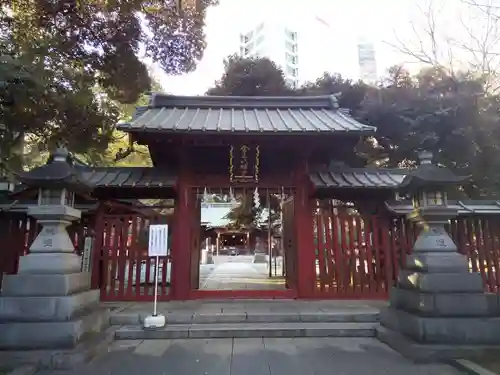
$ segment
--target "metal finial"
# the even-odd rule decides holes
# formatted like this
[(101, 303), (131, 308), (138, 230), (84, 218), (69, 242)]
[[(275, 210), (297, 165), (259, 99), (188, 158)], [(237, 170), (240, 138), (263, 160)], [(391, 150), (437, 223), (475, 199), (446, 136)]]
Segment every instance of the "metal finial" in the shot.
[(332, 108), (337, 109), (339, 108), (338, 99), (339, 94), (333, 94), (329, 95), (330, 104)]
[(420, 165), (427, 165), (432, 164), (433, 158), (433, 153), (430, 151), (420, 151), (418, 155)]
[(66, 162), (68, 159), (69, 154), (67, 149), (64, 145), (60, 144), (59, 143), (56, 149), (52, 154), (52, 161), (55, 162)]

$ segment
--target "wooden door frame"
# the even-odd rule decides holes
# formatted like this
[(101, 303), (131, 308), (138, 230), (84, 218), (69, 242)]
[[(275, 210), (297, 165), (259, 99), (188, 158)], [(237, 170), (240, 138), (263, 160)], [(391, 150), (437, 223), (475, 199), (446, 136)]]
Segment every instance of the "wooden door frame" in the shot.
[[(201, 290), (190, 282), (189, 299), (293, 299), (298, 297), (298, 290), (296, 287), (291, 289), (261, 290)], [(273, 186), (267, 185), (259, 188), (273, 190), (278, 190), (283, 187), (286, 190), (292, 190), (295, 197), (296, 191), (295, 187), (285, 187), (280, 185)], [(212, 183), (206, 186), (207, 189), (219, 189), (224, 188), (228, 189), (229, 186), (226, 181), (225, 183)], [(201, 188), (198, 186), (191, 186), (192, 192), (189, 196), (196, 196), (196, 191)], [(195, 259), (192, 255), (190, 258), (190, 271), (195, 264), (191, 264)], [(193, 228), (192, 234), (199, 233), (199, 222), (198, 227)], [(200, 210), (200, 218), (201, 216), (201, 206), (197, 204), (193, 205)], [(242, 188), (252, 189), (252, 187), (238, 186), (237, 189)], [(192, 276), (190, 272), (189, 276), (189, 280), (192, 281)], [(194, 219), (196, 214), (193, 210), (192, 214)], [(198, 268), (199, 266), (199, 256), (198, 258)]]

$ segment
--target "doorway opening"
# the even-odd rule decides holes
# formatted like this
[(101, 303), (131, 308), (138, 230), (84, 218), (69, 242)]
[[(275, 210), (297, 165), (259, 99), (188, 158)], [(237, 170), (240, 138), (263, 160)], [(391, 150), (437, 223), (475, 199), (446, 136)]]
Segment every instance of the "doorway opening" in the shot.
[[(294, 290), (295, 267), (291, 267), (295, 262), (296, 255), (293, 226), (293, 210), (283, 209), (293, 198), (293, 189), (286, 188), (266, 189), (253, 187), (249, 188), (213, 189), (204, 188), (196, 190), (197, 202), (197, 218), (196, 223), (198, 227), (198, 240), (193, 249), (192, 265), (194, 274), (192, 286), (199, 292), (226, 294), (233, 297), (243, 296), (289, 296)], [(287, 227), (287, 244), (282, 240)]]

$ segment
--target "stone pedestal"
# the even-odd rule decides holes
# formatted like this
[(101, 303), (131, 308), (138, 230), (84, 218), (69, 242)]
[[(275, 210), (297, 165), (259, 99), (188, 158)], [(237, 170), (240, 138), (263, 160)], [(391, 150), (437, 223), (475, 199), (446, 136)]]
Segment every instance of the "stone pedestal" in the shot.
[[(108, 324), (108, 311), (99, 307), (99, 290), (90, 290), (90, 274), (80, 272), (81, 262), (80, 257), (73, 253), (73, 247), (65, 228), (71, 221), (79, 217), (80, 212), (67, 206), (45, 207), (38, 206), (30, 210), (29, 214), (37, 218), (44, 227), (30, 249), (30, 254), (20, 258), (18, 275), (4, 275), (0, 303), (0, 362), (19, 357), (13, 350), (29, 350), (34, 356), (24, 355), (24, 362), (39, 364), (54, 368), (54, 363), (47, 359), (50, 351), (70, 350), (79, 346), (83, 340), (101, 332)], [(45, 350), (45, 359), (41, 359), (40, 350)]]
[(208, 250), (202, 250), (201, 253), (201, 259), (200, 263), (203, 264), (214, 264), (212, 253)]
[(420, 214), (427, 218), (425, 227), (414, 245), (413, 253), (407, 257), (405, 267), (400, 271), (396, 286), (390, 292), (390, 306), (381, 312), (381, 323), (382, 327), (379, 331), (379, 338), (401, 352), (417, 359), (437, 359), (441, 355), (446, 358), (464, 355), (463, 348), (473, 346), (488, 346), (500, 344), (500, 313), (497, 296), (484, 292), (481, 274), (469, 272), (467, 256), (458, 253), (455, 245), (442, 225), (454, 214), (441, 207), (438, 212), (427, 211)]

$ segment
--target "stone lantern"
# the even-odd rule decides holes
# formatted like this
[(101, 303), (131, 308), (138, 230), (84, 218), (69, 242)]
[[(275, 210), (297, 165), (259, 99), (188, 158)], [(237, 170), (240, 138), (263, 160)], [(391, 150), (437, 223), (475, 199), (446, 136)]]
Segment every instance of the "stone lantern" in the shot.
[(444, 227), (451, 219), (457, 216), (459, 210), (454, 206), (448, 206), (448, 192), (450, 188), (455, 188), (470, 178), (468, 177), (457, 176), (449, 169), (432, 163), (432, 153), (425, 151), (419, 154), (420, 165), (406, 176), (400, 186), (400, 194), (405, 195), (412, 200), (414, 210), (408, 215), (408, 219), (416, 222), (422, 226), (422, 230), (415, 243), (413, 249), (414, 252), (423, 251), (427, 252), (432, 250), (456, 252), (457, 249)]
[(81, 265), (80, 257), (74, 253), (74, 246), (66, 230), (72, 221), (79, 220), (82, 213), (74, 208), (75, 194), (88, 194), (92, 188), (83, 180), (78, 171), (73, 165), (66, 149), (58, 148), (51, 156), (47, 164), (41, 167), (28, 172), (22, 172), (18, 174), (18, 179), (29, 189), (37, 191), (37, 205), (28, 208), (28, 215), (36, 218), (38, 223), (42, 225), (42, 229), (30, 247), (30, 255), (20, 258), (19, 267), (19, 272), (53, 272), (57, 270), (67, 272), (79, 272)]
[[(38, 196), (37, 204), (29, 208), (28, 214), (36, 218), (42, 229), (31, 246), (29, 254), (20, 257), (19, 261), (18, 274), (4, 275), (0, 299), (0, 362), (8, 364), (10, 360), (15, 361), (21, 351), (28, 349), (37, 350), (41, 357), (35, 357), (36, 361), (50, 367), (61, 368), (69, 368), (91, 356), (91, 348), (99, 344), (91, 345), (82, 352), (79, 345), (82, 340), (101, 337), (100, 333), (107, 325), (109, 320), (108, 311), (99, 306), (99, 290), (92, 290), (90, 286), (90, 273), (81, 271), (81, 257), (74, 252), (73, 244), (65, 228), (72, 222), (79, 219), (82, 213), (74, 208), (75, 195), (85, 195), (92, 189), (82, 178), (65, 149), (59, 148), (51, 156), (47, 164), (28, 172), (19, 173), (18, 178), (26, 188), (22, 194), (34, 193)], [(27, 362), (34, 360), (30, 357), (26, 357)]]
[(496, 345), (500, 343), (500, 322), (496, 317), (500, 311), (497, 297), (484, 293), (481, 274), (469, 271), (469, 262), (467, 256), (458, 252), (455, 244), (446, 231), (445, 226), (450, 220), (458, 215), (458, 206), (449, 204), (447, 195), (449, 187), (456, 187), (469, 178), (457, 176), (450, 170), (432, 163), (432, 155), (426, 151), (420, 154), (420, 165), (407, 175), (400, 186), (400, 193), (412, 199), (414, 208), (407, 218), (420, 224), (420, 232), (414, 244), (411, 254), (407, 255), (403, 267), (399, 271), (396, 283), (389, 292), (390, 303), (388, 308), (382, 310), (380, 317), (381, 325), (376, 336), (382, 341), (404, 354), (418, 360), (450, 359), (464, 354), (464, 350), (472, 351), (484, 349), (484, 345)]

